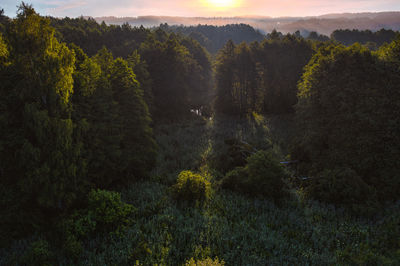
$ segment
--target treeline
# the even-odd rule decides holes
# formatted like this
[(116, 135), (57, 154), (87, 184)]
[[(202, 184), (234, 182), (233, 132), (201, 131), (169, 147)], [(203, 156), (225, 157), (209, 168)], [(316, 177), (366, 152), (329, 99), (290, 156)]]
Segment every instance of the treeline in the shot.
[(56, 29), (56, 37), (60, 40), (67, 43), (74, 43), (90, 56), (95, 55), (102, 47), (106, 47), (114, 56), (128, 59), (144, 91), (146, 101), (155, 120), (175, 120), (190, 114), (191, 109), (209, 109), (212, 93), (212, 74), (210, 56), (206, 50), (194, 38), (167, 32), (160, 28), (153, 30), (142, 28), (132, 27), (128, 24), (107, 26), (105, 23), (99, 24), (93, 19), (78, 18), (74, 19), (68, 18), (61, 19), (49, 18), (52, 26)]
[(227, 42), (227, 41), (232, 40), (235, 44), (239, 44), (243, 42), (249, 43), (255, 41), (262, 41), (265, 37), (262, 33), (250, 26), (246, 24), (235, 24), (220, 26), (205, 25), (191, 26), (170, 26), (167, 24), (162, 24), (158, 27), (168, 32), (173, 32), (178, 34), (182, 34), (190, 37), (196, 40), (211, 53), (214, 54), (218, 52)]
[(339, 42), (347, 46), (357, 43), (368, 45), (370, 48), (375, 50), (381, 46), (385, 43), (389, 43), (393, 41), (399, 33), (392, 30), (381, 29), (381, 30), (374, 32), (367, 30), (362, 31), (358, 30), (351, 30), (347, 29), (343, 30), (335, 30), (331, 35), (331, 39)]
[(289, 113), (293, 112), (293, 107), (297, 101), (297, 83), (302, 74), (304, 66), (308, 63), (318, 42), (314, 42), (308, 41), (297, 35), (293, 35), (289, 34), (284, 36), (275, 31), (269, 35), (269, 39), (265, 40), (260, 43), (254, 42), (249, 45), (245, 43), (236, 46), (232, 41), (229, 41), (218, 54), (216, 64), (216, 85), (217, 89), (216, 93), (215, 108), (217, 112), (227, 114), (244, 115), (253, 112), (259, 112), (271, 114), (284, 113)]

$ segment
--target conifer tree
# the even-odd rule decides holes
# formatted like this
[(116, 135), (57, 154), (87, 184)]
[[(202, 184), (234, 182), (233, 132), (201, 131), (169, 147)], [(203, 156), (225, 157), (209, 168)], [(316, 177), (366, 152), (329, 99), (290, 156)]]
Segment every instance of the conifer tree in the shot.
[(217, 92), (215, 106), (216, 110), (222, 113), (231, 114), (236, 114), (239, 112), (235, 106), (235, 101), (233, 89), (234, 85), (235, 73), (234, 69), (235, 67), (235, 44), (230, 40), (219, 53), (217, 59), (216, 82)]

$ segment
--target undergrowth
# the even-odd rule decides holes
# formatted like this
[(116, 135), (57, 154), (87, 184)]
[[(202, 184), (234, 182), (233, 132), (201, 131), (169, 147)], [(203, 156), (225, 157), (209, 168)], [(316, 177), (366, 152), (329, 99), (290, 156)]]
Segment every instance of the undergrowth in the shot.
[[(400, 202), (384, 208), (373, 217), (361, 217), (353, 214), (347, 210), (305, 199), (303, 191), (291, 189), (289, 196), (277, 205), (272, 201), (260, 196), (253, 197), (218, 188), (218, 172), (213, 168), (214, 158), (218, 158), (225, 145), (224, 140), (228, 138), (236, 138), (246, 142), (257, 150), (271, 150), (281, 159), (285, 159), (285, 147), (278, 145), (286, 135), (278, 130), (279, 126), (272, 130), (273, 122), (263, 117), (252, 116), (253, 118), (241, 121), (225, 119), (221, 120), (199, 120), (178, 124), (158, 126), (155, 130), (159, 147), (159, 158), (151, 180), (137, 183), (125, 188), (121, 193), (122, 201), (135, 207), (134, 215), (130, 216), (131, 222), (125, 224), (118, 234), (106, 234), (93, 236), (82, 245), (83, 249), (79, 258), (74, 260), (64, 255), (56, 245), (52, 245), (39, 235), (28, 239), (15, 241), (9, 248), (0, 250), (0, 265), (24, 265), (20, 258), (25, 259), (30, 256), (41, 256), (46, 264), (69, 265), (186, 265), (243, 265), (400, 265), (400, 228)], [(179, 203), (170, 189), (177, 183), (178, 174), (184, 170), (191, 170), (209, 181), (214, 193), (207, 194), (207, 200), (198, 205)]]

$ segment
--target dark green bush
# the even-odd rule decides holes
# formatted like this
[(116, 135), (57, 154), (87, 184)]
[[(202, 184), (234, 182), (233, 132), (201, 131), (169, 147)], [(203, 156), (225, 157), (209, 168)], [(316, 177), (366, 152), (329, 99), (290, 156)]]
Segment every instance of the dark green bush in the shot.
[(213, 166), (219, 171), (224, 174), (238, 167), (244, 167), (247, 162), (247, 158), (256, 152), (255, 148), (249, 144), (243, 141), (233, 138), (235, 139), (225, 139), (224, 142), (225, 145), (220, 149), (218, 153), (212, 161)]
[(260, 151), (247, 158), (247, 165), (244, 167), (239, 167), (227, 173), (221, 182), (222, 188), (227, 188), (236, 191), (255, 196), (260, 195), (270, 198), (278, 199), (285, 195), (285, 185), (283, 178), (287, 177), (287, 174), (285, 170), (271, 152), (265, 151)]
[(119, 229), (123, 226), (129, 224), (129, 216), (133, 213), (134, 209), (133, 206), (122, 202), (120, 193), (110, 191), (100, 190), (92, 190), (89, 195), (88, 207), (89, 213), (96, 223), (96, 228), (107, 232), (111, 232), (115, 231)]
[(25, 265), (32, 265), (43, 266), (52, 265), (52, 260), (53, 262), (54, 257), (51, 251), (50, 250), (49, 244), (46, 240), (40, 239), (38, 240), (33, 242), (29, 247), (22, 257), (22, 264)]
[(342, 205), (366, 203), (366, 201), (375, 197), (374, 189), (368, 185), (359, 177), (355, 171), (349, 168), (345, 168), (336, 168), (332, 170), (325, 170), (315, 177), (311, 179), (309, 184), (305, 189), (306, 195), (311, 198), (328, 203)]
[(182, 171), (179, 175), (176, 183), (173, 187), (174, 196), (178, 199), (189, 201), (198, 201), (196, 200), (202, 201), (208, 199), (210, 196), (212, 191), (211, 184), (207, 179), (207, 178), (199, 174), (196, 174), (190, 171)]
[(110, 233), (120, 233), (125, 227), (131, 223), (130, 217), (134, 211), (133, 206), (122, 202), (120, 193), (110, 191), (100, 190), (93, 190), (89, 193), (88, 198), (87, 208), (75, 212), (70, 218), (63, 222), (62, 226), (64, 234), (64, 250), (72, 257), (77, 257), (83, 249), (82, 246), (82, 242), (94, 235), (106, 235)]

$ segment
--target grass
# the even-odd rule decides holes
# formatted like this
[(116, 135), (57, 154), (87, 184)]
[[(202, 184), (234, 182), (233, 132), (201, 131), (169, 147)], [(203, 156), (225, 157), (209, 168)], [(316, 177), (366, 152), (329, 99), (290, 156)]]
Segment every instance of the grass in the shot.
[[(131, 218), (134, 222), (119, 236), (99, 236), (85, 244), (85, 251), (77, 261), (70, 260), (54, 248), (57, 265), (183, 265), (191, 259), (200, 260), (220, 258), (227, 265), (400, 265), (400, 202), (384, 209), (374, 217), (357, 217), (345, 210), (303, 199), (301, 191), (293, 190), (289, 199), (277, 205), (263, 198), (250, 198), (228, 191), (219, 190), (212, 194), (211, 198), (195, 207), (191, 204), (177, 201), (171, 194), (171, 185), (175, 184), (178, 173), (183, 170), (190, 170), (208, 175), (215, 184), (212, 161), (224, 147), (224, 140), (230, 138), (239, 138), (259, 149), (273, 148), (281, 159), (285, 158), (287, 147), (281, 145), (289, 135), (290, 117), (279, 118), (273, 117), (267, 118), (255, 115), (240, 121), (226, 118), (207, 120), (198, 119), (177, 124), (157, 126), (155, 130), (159, 146), (158, 163), (152, 174), (152, 179), (135, 184), (122, 190), (122, 199), (135, 207), (137, 211)], [(10, 249), (0, 251), (0, 265), (13, 265), (11, 259), (25, 253), (32, 239), (15, 242)]]

